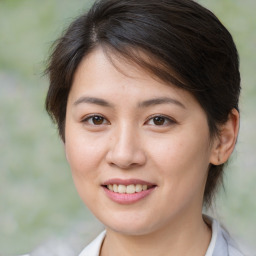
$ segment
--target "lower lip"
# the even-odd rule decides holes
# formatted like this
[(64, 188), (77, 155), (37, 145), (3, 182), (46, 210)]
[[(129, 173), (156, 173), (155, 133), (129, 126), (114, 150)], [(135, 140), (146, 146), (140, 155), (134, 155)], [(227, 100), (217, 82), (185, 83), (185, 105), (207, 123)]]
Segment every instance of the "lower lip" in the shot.
[(151, 194), (154, 191), (155, 187), (153, 187), (144, 191), (143, 191), (136, 193), (131, 194), (123, 193), (118, 193), (111, 191), (105, 187), (103, 187), (104, 190), (107, 196), (113, 201), (120, 204), (131, 204), (139, 201)]

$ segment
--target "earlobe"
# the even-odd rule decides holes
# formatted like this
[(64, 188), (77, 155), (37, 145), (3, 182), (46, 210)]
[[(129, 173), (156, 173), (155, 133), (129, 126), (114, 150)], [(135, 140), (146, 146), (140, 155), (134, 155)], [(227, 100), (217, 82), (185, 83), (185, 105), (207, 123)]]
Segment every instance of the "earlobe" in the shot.
[(212, 154), (210, 159), (210, 163), (215, 165), (219, 165), (224, 163), (228, 160), (234, 149), (236, 142), (238, 134), (239, 128), (239, 113), (236, 109), (232, 109), (232, 110), (229, 115), (229, 117), (226, 123), (220, 126), (219, 130), (219, 134), (216, 138), (213, 144), (212, 150)]

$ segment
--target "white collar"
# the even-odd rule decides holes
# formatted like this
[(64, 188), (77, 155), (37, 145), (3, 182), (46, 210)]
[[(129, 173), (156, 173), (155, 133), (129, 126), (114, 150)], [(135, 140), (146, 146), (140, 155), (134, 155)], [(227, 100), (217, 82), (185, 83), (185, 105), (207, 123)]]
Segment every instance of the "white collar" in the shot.
[(106, 234), (106, 230), (105, 230), (99, 234), (96, 239), (91, 242), (79, 255), (80, 256), (99, 256), (101, 247)]
[(214, 219), (206, 215), (204, 215), (204, 219), (207, 223), (211, 225), (212, 233), (211, 240), (209, 246), (205, 255), (206, 256), (212, 256), (216, 245), (218, 233), (219, 233), (220, 227), (219, 223)]

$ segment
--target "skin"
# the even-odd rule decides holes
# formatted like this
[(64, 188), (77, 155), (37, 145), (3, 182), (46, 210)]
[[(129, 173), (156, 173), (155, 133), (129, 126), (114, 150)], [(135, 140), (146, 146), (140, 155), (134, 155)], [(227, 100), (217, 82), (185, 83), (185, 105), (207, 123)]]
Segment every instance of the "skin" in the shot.
[[(106, 226), (107, 234), (101, 250), (101, 255), (201, 255), (205, 255), (211, 236), (211, 230), (202, 219), (202, 201), (209, 163), (218, 164), (227, 160), (234, 147), (238, 129), (238, 113), (233, 111), (226, 125), (222, 127), (220, 137), (211, 140), (205, 112), (191, 94), (172, 85), (158, 81), (145, 71), (135, 66), (116, 58), (117, 70), (99, 47), (82, 60), (75, 74), (67, 105), (65, 137), (65, 148), (67, 159), (70, 165), (75, 185), (80, 196), (84, 202), (97, 218)], [(114, 178), (125, 179), (140, 179), (156, 185), (155, 189), (146, 197), (134, 203), (126, 205), (112, 201), (105, 193), (102, 184), (106, 181)], [(151, 99), (166, 99), (159, 102), (152, 105)], [(161, 116), (159, 120), (153, 118)]]

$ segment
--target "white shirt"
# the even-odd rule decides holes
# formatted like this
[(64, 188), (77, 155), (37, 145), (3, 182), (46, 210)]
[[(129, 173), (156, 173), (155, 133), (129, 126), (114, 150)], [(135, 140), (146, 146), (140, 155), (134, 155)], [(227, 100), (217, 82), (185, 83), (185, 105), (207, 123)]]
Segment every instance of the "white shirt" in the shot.
[[(227, 231), (224, 230), (217, 221), (207, 216), (206, 218), (208, 219), (209, 224), (211, 224), (212, 228), (212, 235), (210, 243), (206, 253), (205, 256), (244, 256), (237, 248), (237, 247), (234, 241), (232, 240)], [(86, 247), (84, 249), (79, 255), (80, 256), (99, 256), (100, 250), (106, 234), (106, 231), (104, 231)]]

